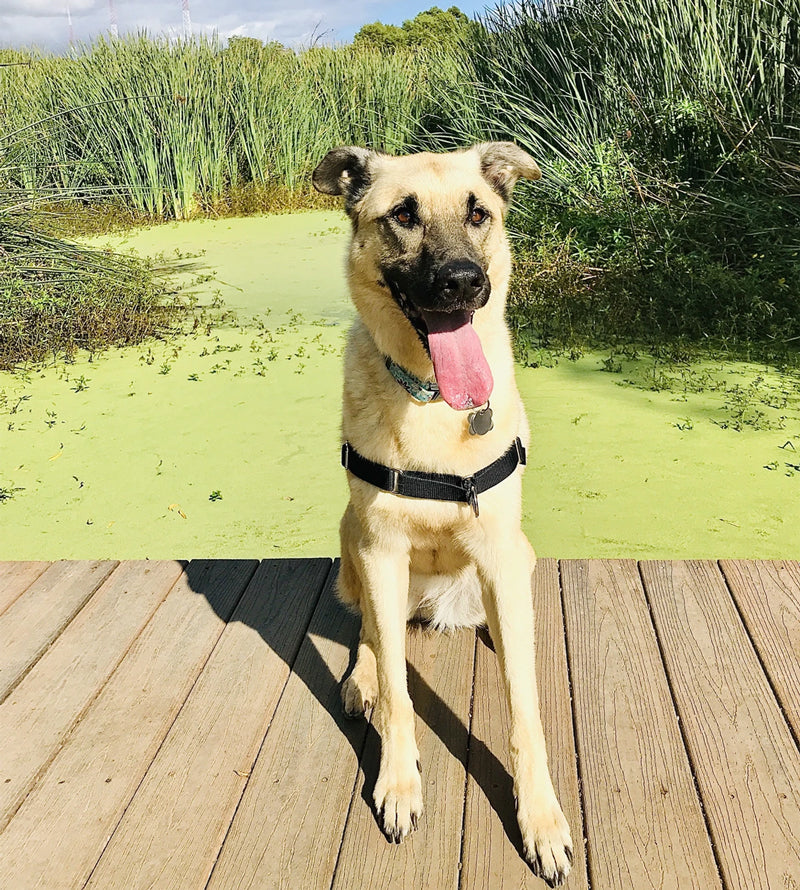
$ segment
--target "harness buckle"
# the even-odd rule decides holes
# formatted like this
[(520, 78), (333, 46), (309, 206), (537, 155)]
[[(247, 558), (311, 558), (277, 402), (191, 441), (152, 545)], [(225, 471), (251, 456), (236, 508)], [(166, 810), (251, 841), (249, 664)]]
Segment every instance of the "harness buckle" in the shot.
[(345, 442), (342, 446), (341, 453), (341, 461), (342, 465), (345, 469), (349, 469), (349, 457), (351, 448), (349, 443)]
[(478, 495), (477, 486), (474, 477), (464, 477), (464, 488), (467, 495), (467, 502), (472, 508), (476, 519), (479, 515)]
[(396, 493), (398, 492), (400, 473), (397, 469), (391, 469), (391, 493)]
[(516, 436), (514, 443), (516, 450), (519, 464), (524, 466), (526, 463), (526, 452), (520, 438)]

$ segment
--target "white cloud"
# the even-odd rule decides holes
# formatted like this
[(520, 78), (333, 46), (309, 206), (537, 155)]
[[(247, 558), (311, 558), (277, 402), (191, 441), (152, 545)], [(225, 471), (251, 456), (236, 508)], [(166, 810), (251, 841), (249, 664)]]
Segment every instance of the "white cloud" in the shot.
[(0, 13), (3, 17), (8, 16), (35, 17), (65, 17), (68, 4), (72, 17), (84, 15), (104, 8), (106, 4), (101, 0), (0, 0)]
[[(310, 0), (296, 0), (290, 5), (283, 0), (236, 0), (230, 4), (217, 0), (190, 0), (193, 32), (200, 34), (218, 33), (224, 40), (233, 35), (255, 37), (262, 40), (277, 40), (292, 46), (307, 44), (313, 35), (324, 34), (324, 42), (346, 41), (365, 22), (381, 18), (381, 10), (396, 9), (398, 4), (387, 0), (336, 0), (326, 3)], [(109, 0), (0, 0), (0, 46), (37, 46), (56, 51), (64, 51), (69, 39), (67, 7), (71, 16), (73, 33), (77, 41), (86, 42), (110, 29)], [(151, 33), (180, 33), (182, 29), (182, 0), (112, 0), (120, 34), (145, 30)], [(418, 9), (428, 8), (435, 0), (419, 4)]]

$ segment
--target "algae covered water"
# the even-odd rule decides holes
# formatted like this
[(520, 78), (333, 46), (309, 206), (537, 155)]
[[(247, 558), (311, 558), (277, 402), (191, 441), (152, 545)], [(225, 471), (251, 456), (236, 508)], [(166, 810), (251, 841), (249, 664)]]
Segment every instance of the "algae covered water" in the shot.
[[(352, 314), (343, 273), (348, 222), (337, 213), (316, 213), (172, 224), (115, 236), (113, 244), (145, 253), (196, 252), (214, 278), (201, 286), (200, 300), (207, 303), (218, 292), (240, 321), (197, 334), (78, 358), (75, 362), (0, 376), (0, 559), (249, 557), (333, 555), (338, 551), (338, 522), (348, 494), (339, 460), (339, 419), (343, 341)], [(550, 367), (518, 368), (518, 380), (533, 428), (524, 488), (524, 528), (541, 556), (669, 558), (796, 557), (800, 548), (800, 390), (797, 379), (742, 363), (711, 363), (664, 371), (650, 358), (611, 363), (605, 353), (552, 361)]]

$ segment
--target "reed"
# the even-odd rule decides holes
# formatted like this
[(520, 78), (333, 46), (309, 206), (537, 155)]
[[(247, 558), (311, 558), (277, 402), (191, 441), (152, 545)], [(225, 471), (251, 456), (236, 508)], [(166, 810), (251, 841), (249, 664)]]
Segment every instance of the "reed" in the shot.
[[(136, 215), (157, 219), (311, 204), (310, 171), (332, 145), (354, 143), (398, 153), (419, 148), (441, 150), (485, 139), (511, 139), (531, 151), (546, 172), (541, 183), (519, 185), (510, 224), (523, 273), (516, 281), (511, 319), (520, 334), (559, 330), (566, 336), (711, 336), (729, 342), (756, 337), (787, 345), (800, 340), (800, 201), (800, 0), (524, 0), (489, 11), (456, 47), (383, 53), (363, 47), (316, 47), (297, 53), (255, 41), (169, 40), (142, 35), (84, 46), (68, 58), (5, 51), (7, 58), (32, 64), (0, 68), (0, 136), (15, 147), (3, 177), (9, 187), (82, 201), (102, 196)], [(548, 268), (556, 268), (564, 289), (539, 288)]]
[[(454, 143), (490, 138), (514, 139), (543, 163), (543, 182), (520, 187), (511, 226), (524, 273), (516, 284), (511, 316), (519, 332), (565, 339), (685, 336), (734, 344), (756, 338), (788, 349), (800, 339), (797, 283), (800, 278), (800, 139), (800, 0), (673, 0), (669, 4), (656, 0), (546, 0), (542, 3), (524, 1), (486, 13), (470, 47), (474, 69), (469, 90), (441, 93), (440, 102), (453, 126)], [(546, 288), (547, 270), (556, 268), (563, 288)]]
[(216, 41), (202, 38), (176, 42), (141, 35), (112, 41), (101, 38), (69, 58), (36, 56), (30, 68), (0, 68), (0, 84), (6, 113), (0, 120), (0, 128), (19, 143), (16, 185), (30, 189), (65, 188), (77, 193), (99, 190), (152, 218), (189, 218), (200, 208), (218, 205), (229, 192), (249, 183), (293, 192), (308, 189), (310, 173), (318, 159), (334, 144), (354, 143), (392, 151), (408, 150), (420, 142), (423, 123), (433, 112), (434, 79), (439, 91), (456, 66), (430, 63), (424, 51), (409, 51), (389, 56), (367, 48), (314, 48), (297, 55), (277, 45), (222, 48)]
[[(623, 149), (652, 175), (657, 172), (691, 180), (720, 174), (719, 165), (732, 166), (752, 149), (765, 161), (784, 158), (795, 149), (800, 116), (800, 0), (752, 2), (748, 0), (639, 0), (614, 3), (603, 0), (526, 0), (488, 12), (473, 35), (474, 84), (467, 92), (441, 94), (460, 139), (514, 136), (558, 170), (605, 166), (610, 146)], [(602, 193), (606, 186), (601, 174), (596, 184)]]
[[(13, 144), (0, 140), (0, 370), (11, 370), (28, 363), (72, 356), (79, 347), (94, 351), (113, 345), (136, 343), (153, 336), (162, 336), (194, 322), (193, 299), (169, 284), (168, 275), (178, 267), (189, 268), (178, 261), (147, 260), (83, 246), (48, 231), (48, 212), (42, 208), (45, 197), (7, 183), (13, 171)], [(63, 188), (54, 193), (63, 199)]]

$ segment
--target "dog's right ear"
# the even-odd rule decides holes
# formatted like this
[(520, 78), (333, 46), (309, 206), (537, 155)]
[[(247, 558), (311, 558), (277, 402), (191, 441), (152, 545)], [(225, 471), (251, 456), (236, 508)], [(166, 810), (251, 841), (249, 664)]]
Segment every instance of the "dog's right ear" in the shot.
[(333, 149), (326, 155), (313, 172), (312, 183), (320, 193), (345, 196), (345, 206), (348, 211), (357, 203), (367, 190), (370, 182), (369, 163), (375, 152), (359, 147), (347, 146)]

